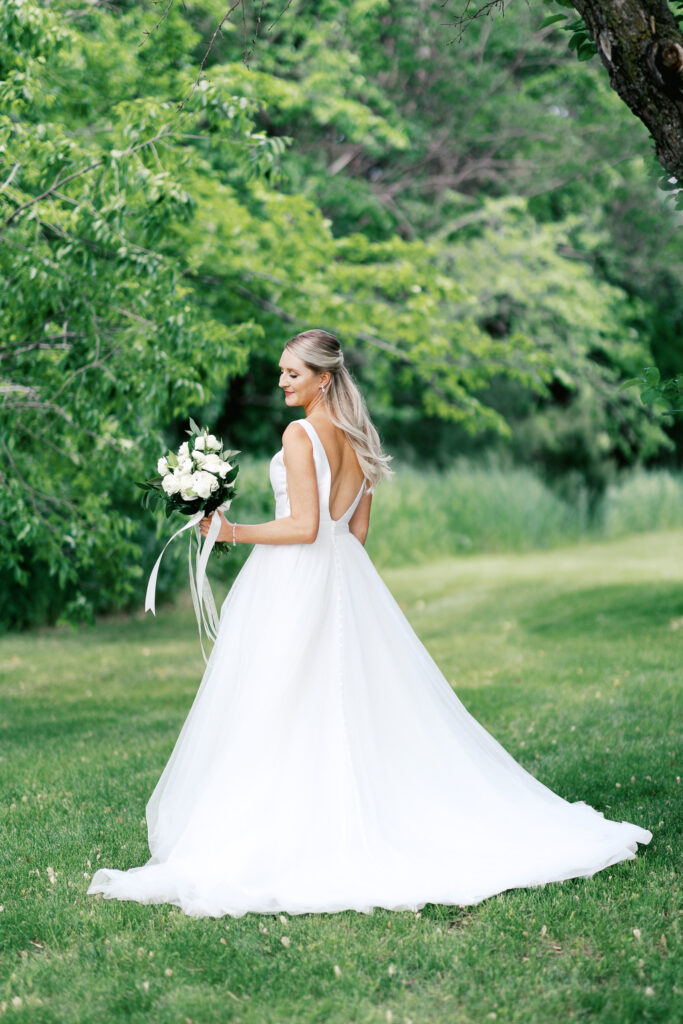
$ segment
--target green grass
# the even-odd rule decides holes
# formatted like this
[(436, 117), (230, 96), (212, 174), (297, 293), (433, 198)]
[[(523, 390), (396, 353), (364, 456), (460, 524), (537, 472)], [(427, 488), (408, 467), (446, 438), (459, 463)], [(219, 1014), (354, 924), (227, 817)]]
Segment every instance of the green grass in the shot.
[(411, 912), (289, 916), (248, 915), (240, 919), (190, 919), (173, 906), (144, 906), (85, 895), (95, 867), (141, 865), (148, 857), (143, 811), (193, 699), (203, 669), (191, 611), (184, 602), (156, 617), (113, 618), (79, 634), (60, 630), (0, 638), (0, 776), (2, 780), (0, 864), (0, 1019), (21, 1022), (243, 1022), (247, 1024), (502, 1022), (597, 1021), (614, 1024), (682, 1019), (681, 984), (674, 969), (680, 957), (674, 868), (681, 800), (674, 731), (683, 634), (683, 532), (679, 530), (532, 554), (466, 557), (382, 574), (465, 705), (524, 766), (567, 799), (583, 799), (613, 818), (642, 823), (655, 835), (637, 858), (584, 879), (508, 892), (467, 908), (428, 905), (418, 916)]

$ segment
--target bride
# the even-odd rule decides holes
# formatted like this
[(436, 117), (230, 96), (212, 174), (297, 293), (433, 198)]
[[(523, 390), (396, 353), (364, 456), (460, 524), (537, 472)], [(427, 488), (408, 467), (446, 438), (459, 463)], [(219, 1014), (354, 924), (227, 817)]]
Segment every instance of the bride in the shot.
[[(636, 824), (609, 820), (582, 801), (568, 803), (527, 772), (466, 710), (407, 621), (364, 549), (374, 487), (392, 472), (335, 336), (313, 329), (290, 339), (281, 355), (279, 384), (289, 407), (302, 407), (307, 417), (290, 422), (270, 466), (276, 518), (260, 525), (222, 521), (219, 541), (254, 545), (222, 606), (218, 636), (193, 704), (146, 809), (150, 858), (142, 867), (97, 869), (86, 892), (143, 903), (171, 903), (194, 917), (240, 916), (246, 913), (416, 910), (428, 903), (468, 905), (505, 890), (586, 876), (636, 855), (638, 843), (650, 843), (652, 832)], [(200, 524), (205, 536), (210, 518)]]

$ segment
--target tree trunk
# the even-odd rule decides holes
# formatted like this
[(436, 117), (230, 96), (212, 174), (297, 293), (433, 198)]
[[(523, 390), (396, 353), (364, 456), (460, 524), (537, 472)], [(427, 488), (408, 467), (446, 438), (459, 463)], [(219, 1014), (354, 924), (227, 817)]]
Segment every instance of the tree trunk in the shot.
[(571, 0), (573, 6), (583, 19), (597, 47), (599, 56), (609, 73), (611, 85), (621, 98), (650, 131), (660, 164), (683, 185), (683, 38), (666, 0)]

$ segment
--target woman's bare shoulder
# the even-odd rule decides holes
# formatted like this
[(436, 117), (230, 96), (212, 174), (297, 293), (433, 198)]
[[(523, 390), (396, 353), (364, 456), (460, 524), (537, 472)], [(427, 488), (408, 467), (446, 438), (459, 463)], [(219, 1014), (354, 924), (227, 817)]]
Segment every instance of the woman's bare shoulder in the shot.
[(303, 466), (307, 464), (313, 464), (313, 444), (305, 428), (298, 426), (296, 420), (289, 423), (282, 434), (283, 450), (286, 467), (295, 463)]
[(302, 447), (308, 443), (307, 436), (307, 432), (305, 428), (299, 425), (302, 422), (298, 420), (292, 420), (286, 427), (282, 434), (282, 438), (283, 444), (294, 444)]

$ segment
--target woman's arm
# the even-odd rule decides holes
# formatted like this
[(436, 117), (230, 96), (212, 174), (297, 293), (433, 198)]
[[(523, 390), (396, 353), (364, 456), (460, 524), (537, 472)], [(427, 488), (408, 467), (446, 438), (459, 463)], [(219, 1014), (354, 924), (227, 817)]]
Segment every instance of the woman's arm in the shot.
[[(319, 526), (319, 503), (317, 481), (312, 444), (306, 432), (292, 423), (287, 427), (282, 436), (287, 477), (287, 486), (291, 515), (260, 524), (236, 524), (235, 542), (249, 544), (302, 544), (313, 543), (317, 537)], [(232, 521), (227, 520), (222, 513), (218, 513), (223, 521), (217, 540), (231, 542), (233, 538)], [(212, 515), (201, 520), (200, 527), (203, 537), (208, 532)]]
[(373, 495), (366, 492), (364, 492), (355, 511), (349, 522), (349, 530), (364, 546), (366, 540), (369, 527), (370, 512)]

